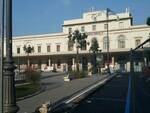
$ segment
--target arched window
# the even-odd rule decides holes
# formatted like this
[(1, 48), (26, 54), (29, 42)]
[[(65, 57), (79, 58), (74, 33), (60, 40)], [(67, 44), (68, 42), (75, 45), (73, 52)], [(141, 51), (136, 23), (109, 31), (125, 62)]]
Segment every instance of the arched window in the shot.
[(141, 40), (140, 39), (136, 39), (135, 42), (135, 47), (136, 47), (141, 44)]
[(118, 38), (118, 48), (125, 48), (125, 36), (124, 35), (120, 35)]
[(141, 43), (142, 37), (135, 37), (135, 47), (139, 46)]
[(107, 43), (108, 45), (107, 41), (107, 37), (106, 35), (103, 39), (103, 49), (107, 49)]
[(70, 41), (68, 41), (68, 51), (73, 51), (74, 45), (74, 43)]

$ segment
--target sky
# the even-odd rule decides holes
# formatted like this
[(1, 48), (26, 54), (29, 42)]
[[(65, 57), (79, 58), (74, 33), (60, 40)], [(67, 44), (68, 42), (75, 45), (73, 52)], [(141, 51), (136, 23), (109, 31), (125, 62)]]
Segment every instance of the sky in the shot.
[(94, 7), (95, 10), (106, 10), (104, 9), (109, 8), (113, 11), (117, 13), (122, 12), (124, 12), (126, 8), (130, 8), (130, 11), (133, 17), (133, 24), (137, 25), (141, 24), (145, 24), (146, 22), (147, 17), (150, 16), (150, 0), (13, 0), (13, 36), (33, 35), (42, 34), (53, 33), (62, 32), (62, 25), (64, 20), (74, 19), (81, 18), (84, 12), (88, 12), (90, 8)]

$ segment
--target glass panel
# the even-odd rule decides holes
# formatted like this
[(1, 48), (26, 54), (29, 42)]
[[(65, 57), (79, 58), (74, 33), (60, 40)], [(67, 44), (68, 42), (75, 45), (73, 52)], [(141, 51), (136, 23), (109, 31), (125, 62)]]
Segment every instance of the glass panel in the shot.
[(17, 54), (20, 54), (20, 48), (17, 48)]
[(50, 52), (50, 46), (47, 46), (47, 52)]
[(68, 51), (73, 51), (74, 44), (71, 42), (69, 42), (68, 45)]
[(104, 37), (103, 40), (103, 49), (107, 49), (107, 37)]
[(135, 40), (135, 47), (136, 47), (141, 44), (141, 40), (140, 39), (136, 39), (138, 40)]
[(92, 31), (96, 31), (96, 25), (92, 25)]
[(60, 50), (60, 45), (57, 45), (57, 52), (61, 51)]
[(38, 53), (42, 52), (41, 51), (41, 46), (38, 46)]

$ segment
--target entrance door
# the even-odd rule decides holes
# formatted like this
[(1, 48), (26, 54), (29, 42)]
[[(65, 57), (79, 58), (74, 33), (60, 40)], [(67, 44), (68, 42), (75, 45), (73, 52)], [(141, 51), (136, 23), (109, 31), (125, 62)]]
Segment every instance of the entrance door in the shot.
[(82, 68), (84, 71), (87, 70), (88, 66), (87, 68), (88, 62), (88, 61), (86, 57), (82, 57)]

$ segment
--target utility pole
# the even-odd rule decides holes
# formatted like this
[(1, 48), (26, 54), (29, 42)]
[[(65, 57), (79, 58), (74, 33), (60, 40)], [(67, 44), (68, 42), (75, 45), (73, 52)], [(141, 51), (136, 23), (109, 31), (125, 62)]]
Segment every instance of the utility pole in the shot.
[(107, 28), (107, 32), (106, 30), (107, 34), (107, 65), (108, 73), (110, 73), (109, 62), (110, 64), (109, 59), (110, 55), (109, 50), (109, 43), (110, 45), (109, 38), (109, 16), (108, 12), (109, 14), (109, 9), (107, 7), (106, 12), (106, 16)]
[[(119, 17), (120, 16), (117, 16), (115, 12), (114, 12), (108, 8), (106, 10), (106, 25), (108, 26), (106, 26), (107, 40), (107, 65), (108, 73), (110, 73), (110, 69), (109, 65), (110, 61), (109, 62), (110, 56), (110, 44), (109, 31), (109, 15), (116, 15), (118, 21)], [(109, 14), (110, 13), (112, 14)]]
[(4, 70), (3, 82), (4, 80), (3, 85), (3, 89), (4, 87), (3, 94), (3, 113), (17, 113), (18, 109), (19, 109), (17, 105), (16, 104), (16, 97), (15, 90), (14, 75), (14, 71), (15, 67), (13, 63), (12, 50), (12, 0), (5, 0), (5, 5), (3, 6), (5, 6), (4, 10), (5, 18), (5, 25), (6, 23), (4, 31), (5, 35), (4, 34), (6, 41), (6, 57), (4, 63), (4, 67), (3, 72)]

